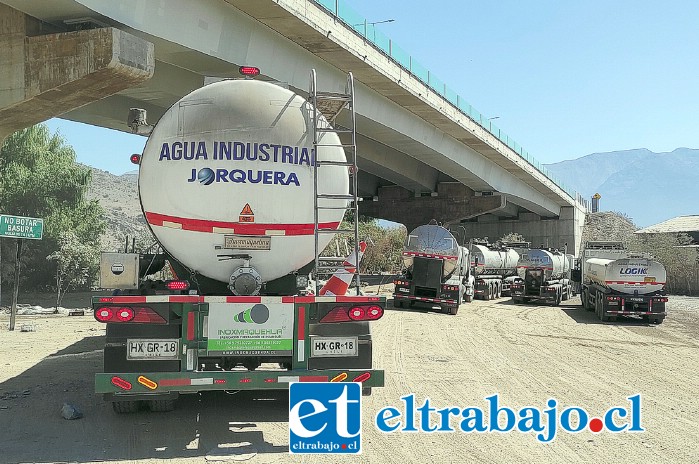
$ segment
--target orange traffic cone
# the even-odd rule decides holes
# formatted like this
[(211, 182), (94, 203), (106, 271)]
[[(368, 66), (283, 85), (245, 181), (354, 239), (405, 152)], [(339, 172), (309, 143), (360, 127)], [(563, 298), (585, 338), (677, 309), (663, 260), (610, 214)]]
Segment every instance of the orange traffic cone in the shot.
[[(353, 251), (346, 259), (343, 264), (343, 267), (336, 271), (319, 291), (320, 296), (326, 295), (329, 296), (341, 296), (346, 294), (358, 266), (354, 261), (355, 255)], [(359, 249), (358, 258), (360, 263), (368, 244), (364, 241), (359, 241)]]

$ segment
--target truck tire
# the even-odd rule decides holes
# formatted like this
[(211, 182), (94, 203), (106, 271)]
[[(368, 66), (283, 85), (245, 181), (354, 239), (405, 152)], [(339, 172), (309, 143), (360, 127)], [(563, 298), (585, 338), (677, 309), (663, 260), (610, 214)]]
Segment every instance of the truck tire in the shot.
[(452, 315), (456, 315), (458, 312), (459, 307), (457, 306), (453, 306), (455, 307), (450, 307), (448, 311), (448, 314)]
[(112, 405), (114, 412), (119, 413), (117, 414), (132, 413), (137, 412), (140, 408), (140, 401), (113, 401)]
[(467, 303), (471, 303), (473, 300), (473, 296), (471, 295), (465, 295), (464, 297), (464, 301)]
[(655, 316), (649, 318), (649, 322), (652, 324), (660, 324), (664, 321), (665, 317), (666, 316)]
[(610, 316), (605, 315), (604, 308), (604, 303), (603, 296), (599, 293), (598, 293), (596, 301), (599, 308), (598, 309), (598, 313), (599, 319), (603, 322), (608, 322), (612, 319), (611, 318)]
[(149, 409), (153, 412), (167, 412), (175, 410), (175, 399), (164, 399), (162, 400), (148, 400), (147, 402)]
[(520, 297), (512, 297), (512, 300), (514, 304), (521, 304), (523, 301), (524, 300)]
[(562, 295), (561, 293), (557, 293), (557, 295), (553, 303), (553, 306), (557, 307), (560, 306), (562, 299)]
[(372, 394), (372, 387), (362, 387), (362, 396), (371, 396)]
[(588, 300), (587, 292), (585, 291), (583, 291), (580, 296), (581, 300), (581, 305), (585, 311), (591, 311), (591, 309), (589, 305)]

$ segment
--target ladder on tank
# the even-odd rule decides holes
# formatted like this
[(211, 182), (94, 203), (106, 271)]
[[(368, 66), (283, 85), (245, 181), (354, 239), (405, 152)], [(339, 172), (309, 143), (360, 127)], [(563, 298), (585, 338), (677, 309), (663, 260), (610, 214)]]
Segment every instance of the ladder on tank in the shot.
[[(316, 71), (312, 68), (310, 76), (309, 100), (312, 106), (313, 147), (315, 155), (315, 161), (313, 165), (314, 199), (315, 284), (317, 295), (320, 289), (318, 276), (324, 271), (334, 272), (343, 266), (345, 258), (337, 257), (320, 259), (319, 236), (323, 234), (352, 233), (354, 237), (353, 252), (356, 269), (352, 277), (356, 285), (356, 294), (360, 294), (358, 222), (357, 170), (356, 121), (354, 95), (354, 85), (353, 74), (348, 72), (345, 93), (324, 92), (318, 91), (317, 84)], [(327, 193), (319, 192), (319, 179), (325, 166), (345, 166), (350, 172), (350, 194)], [(319, 211), (325, 209), (352, 210), (352, 228), (336, 229), (320, 227), (319, 218)], [(348, 160), (344, 161), (318, 160), (318, 154), (321, 147), (342, 147)], [(335, 124), (335, 119), (344, 109), (348, 110), (350, 121), (349, 128), (332, 128), (329, 124)], [(323, 133), (336, 132), (340, 138), (340, 144), (323, 142)], [(346, 200), (350, 206), (329, 206), (324, 200)]]

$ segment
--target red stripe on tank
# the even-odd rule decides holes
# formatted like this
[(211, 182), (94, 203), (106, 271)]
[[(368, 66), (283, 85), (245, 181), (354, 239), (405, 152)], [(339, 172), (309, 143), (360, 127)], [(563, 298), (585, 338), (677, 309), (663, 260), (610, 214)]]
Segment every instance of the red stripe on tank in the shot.
[[(312, 235), (314, 232), (314, 223), (300, 224), (267, 224), (214, 221), (179, 217), (150, 212), (146, 212), (145, 215), (148, 223), (154, 226), (163, 226), (164, 222), (179, 224), (183, 230), (213, 233), (213, 228), (233, 229), (232, 233), (248, 235), (267, 235), (267, 231), (284, 231), (285, 235)], [(328, 222), (324, 223), (319, 223), (319, 228), (327, 229), (331, 228), (335, 229), (339, 227), (340, 222)]]

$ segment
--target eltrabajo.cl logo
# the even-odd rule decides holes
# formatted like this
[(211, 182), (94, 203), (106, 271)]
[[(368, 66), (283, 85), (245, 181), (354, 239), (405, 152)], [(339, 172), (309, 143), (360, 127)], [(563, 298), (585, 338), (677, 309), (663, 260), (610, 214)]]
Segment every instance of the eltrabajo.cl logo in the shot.
[(293, 454), (326, 454), (330, 453), (349, 454), (361, 454), (361, 384), (353, 382), (297, 382), (289, 385), (289, 451)]

